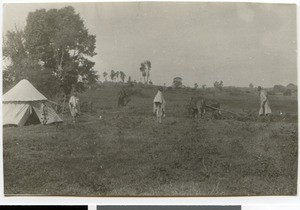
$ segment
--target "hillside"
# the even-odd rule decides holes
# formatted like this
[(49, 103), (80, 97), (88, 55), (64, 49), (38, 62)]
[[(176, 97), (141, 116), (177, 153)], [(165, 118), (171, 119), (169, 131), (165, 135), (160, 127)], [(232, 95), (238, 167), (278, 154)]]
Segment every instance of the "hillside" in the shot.
[[(191, 96), (202, 94), (208, 98), (219, 100), (222, 109), (245, 115), (251, 111), (258, 112), (259, 104), (257, 93), (238, 89), (226, 89), (220, 93), (211, 89), (203, 91), (185, 90), (166, 90), (164, 94), (167, 102), (166, 115), (162, 124), (157, 124), (152, 113), (152, 102), (157, 87), (142, 87), (126, 107), (117, 108), (119, 85), (105, 85), (95, 90), (90, 90), (80, 95), (81, 101), (93, 101), (93, 113), (84, 110), (77, 125), (73, 126), (68, 112), (63, 115), (64, 123), (58, 126), (54, 125), (49, 126), (33, 125), (22, 127), (5, 127), (3, 133), (5, 194), (37, 194), (70, 195), (133, 196), (168, 196), (255, 195), (295, 195), (297, 183), (297, 160), (298, 142), (297, 119), (297, 99), (295, 95), (291, 96), (274, 95), (270, 97), (270, 103), (274, 116), (271, 122), (253, 115), (243, 118), (237, 118), (225, 112), (219, 119), (215, 119), (211, 113), (207, 113), (204, 119), (192, 119), (189, 115), (186, 107)], [(278, 115), (280, 110), (284, 115)]]

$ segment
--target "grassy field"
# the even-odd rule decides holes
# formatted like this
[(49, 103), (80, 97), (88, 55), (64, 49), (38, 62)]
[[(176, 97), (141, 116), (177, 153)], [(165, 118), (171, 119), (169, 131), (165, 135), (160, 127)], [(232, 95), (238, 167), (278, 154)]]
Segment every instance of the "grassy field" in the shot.
[[(117, 109), (117, 101), (119, 86), (105, 86), (97, 90), (90, 90), (80, 96), (81, 101), (93, 100), (94, 104), (94, 113), (83, 112), (75, 128), (68, 113), (61, 115), (65, 122), (59, 126), (53, 125), (47, 126), (37, 125), (4, 128), (3, 135), (5, 194), (30, 194), (120, 196), (182, 196), (265, 195), (287, 195), (296, 194), (297, 178), (298, 133), (297, 126), (297, 96), (270, 96), (270, 103), (274, 116), (270, 122), (255, 115), (251, 115), (246, 118), (234, 118), (224, 113), (220, 119), (215, 119), (208, 114), (204, 119), (192, 119), (188, 114), (186, 106), (191, 96), (202, 94), (209, 98), (219, 100), (223, 109), (243, 114), (249, 111), (258, 111), (259, 100), (256, 92), (246, 92), (239, 89), (228, 88), (221, 92), (209, 90), (204, 91), (182, 90), (166, 90), (164, 94), (167, 102), (166, 115), (162, 124), (157, 124), (152, 113), (152, 101), (157, 88), (141, 88), (126, 107)], [(281, 116), (276, 114), (280, 111), (284, 112)]]

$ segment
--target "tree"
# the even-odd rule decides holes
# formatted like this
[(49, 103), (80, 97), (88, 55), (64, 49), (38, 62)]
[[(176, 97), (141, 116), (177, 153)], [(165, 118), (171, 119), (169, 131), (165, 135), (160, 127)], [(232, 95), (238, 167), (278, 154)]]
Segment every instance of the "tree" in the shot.
[(108, 73), (105, 71), (103, 72), (103, 76), (105, 79), (105, 81), (107, 81), (107, 77)]
[(146, 83), (146, 78), (145, 80), (146, 76), (146, 68), (144, 64), (142, 62), (141, 65), (140, 70), (142, 73), (142, 75), (144, 79), (144, 83)]
[(294, 83), (289, 83), (286, 87), (286, 89), (289, 89), (293, 92), (297, 91), (297, 85), (293, 84)]
[(146, 84), (146, 80), (145, 79), (147, 74), (145, 70), (142, 74), (142, 75), (144, 79), (144, 83)]
[(119, 72), (118, 70), (116, 73), (115, 71), (115, 78), (117, 81), (118, 78), (120, 73)]
[(255, 88), (254, 87), (254, 86), (251, 82), (249, 85), (250, 90), (251, 89)]
[(38, 60), (33, 57), (33, 55), (29, 54), (26, 48), (26, 42), (25, 35), (24, 31), (17, 28), (13, 31), (8, 31), (5, 38), (4, 42), (3, 51), (4, 60), (8, 60), (9, 65), (4, 67), (3, 76), (3, 85), (4, 91), (6, 91), (22, 79), (27, 79), (31, 81), (37, 89), (38, 89), (48, 97), (52, 97), (60, 92), (60, 86), (59, 82), (50, 69), (43, 66), (44, 62)]
[(127, 82), (127, 83), (129, 87), (133, 87), (134, 86), (134, 82), (133, 84), (131, 76), (129, 76)]
[(173, 86), (174, 88), (178, 88), (182, 87), (182, 78), (180, 77), (175, 77), (173, 80)]
[(194, 85), (194, 89), (197, 89), (198, 88), (198, 84), (196, 82)]
[(123, 71), (120, 71), (120, 77), (123, 83), (124, 83), (126, 75), (125, 74)]
[(5, 70), (7, 71), (3, 71), (3, 91), (4, 93), (10, 89), (13, 82), (13, 76), (11, 74), (12, 71), (11, 71)]
[(292, 91), (290, 89), (286, 89), (283, 93), (284, 96), (291, 96), (292, 95)]
[(151, 63), (149, 60), (147, 60), (141, 63), (140, 71), (142, 72), (142, 75), (144, 79), (144, 83), (147, 84), (148, 84), (149, 78), (150, 77)]
[(285, 93), (283, 92), (287, 89), (282, 85), (274, 85), (273, 90), (275, 93)]
[(214, 83), (214, 87), (219, 90), (222, 91), (223, 87), (223, 81), (217, 82), (219, 81), (215, 81)]
[(127, 83), (131, 83), (132, 81), (131, 75), (130, 77), (129, 75)]
[(204, 83), (202, 86), (202, 89), (205, 89), (206, 87), (206, 85)]
[(144, 63), (146, 68), (146, 81), (148, 84), (150, 75), (151, 67), (151, 62), (148, 60), (147, 59)]
[[(84, 86), (76, 83), (79, 75), (83, 78), (85, 83), (90, 84), (95, 83), (98, 77), (93, 68), (95, 63), (87, 59), (96, 55), (95, 50), (95, 44), (96, 40), (94, 35), (90, 35), (84, 25), (83, 21), (75, 11), (73, 7), (69, 6), (61, 9), (51, 9), (47, 11), (44, 9), (37, 10), (29, 13), (24, 30), (18, 30), (10, 31), (6, 34), (6, 38), (4, 42), (3, 53), (5, 59), (9, 59), (10, 63), (4, 70), (7, 71), (5, 80), (15, 83), (22, 79), (27, 78), (42, 92), (47, 95), (62, 92), (66, 95), (69, 94), (74, 85), (78, 91), (84, 91)], [(45, 87), (41, 90), (39, 87)]]
[(223, 86), (223, 81), (220, 81), (219, 84), (219, 89), (222, 90)]
[(114, 81), (115, 75), (115, 71), (113, 70), (111, 70), (110, 77), (112, 81)]

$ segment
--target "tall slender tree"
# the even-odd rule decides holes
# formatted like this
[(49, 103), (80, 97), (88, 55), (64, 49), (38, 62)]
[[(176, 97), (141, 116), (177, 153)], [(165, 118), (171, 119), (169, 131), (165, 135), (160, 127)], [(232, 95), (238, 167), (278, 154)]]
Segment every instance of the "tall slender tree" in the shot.
[(141, 63), (140, 71), (142, 72), (143, 79), (144, 77), (144, 82), (145, 84), (148, 83), (150, 75), (151, 66), (151, 62), (148, 60), (147, 60)]
[(114, 81), (115, 75), (116, 74), (114, 70), (111, 70), (110, 75), (111, 80)]
[(116, 82), (119, 77), (120, 72), (118, 71), (115, 72), (115, 76)]
[(148, 60), (147, 60), (143, 63), (145, 63), (146, 71), (146, 82), (148, 83), (149, 82), (151, 67), (151, 62)]
[(142, 64), (141, 62), (140, 72), (141, 70), (142, 76), (144, 79), (144, 83), (146, 83), (146, 74), (147, 76), (146, 71), (146, 67), (143, 62)]
[(196, 82), (194, 85), (194, 89), (198, 89), (198, 84)]
[(125, 77), (126, 77), (125, 73), (122, 71), (120, 71), (120, 77), (123, 83), (125, 81)]
[(106, 81), (107, 81), (107, 77), (108, 73), (105, 71), (103, 72), (103, 76), (105, 80)]
[(132, 81), (131, 75), (130, 77), (129, 75), (127, 82), (127, 83), (131, 83)]

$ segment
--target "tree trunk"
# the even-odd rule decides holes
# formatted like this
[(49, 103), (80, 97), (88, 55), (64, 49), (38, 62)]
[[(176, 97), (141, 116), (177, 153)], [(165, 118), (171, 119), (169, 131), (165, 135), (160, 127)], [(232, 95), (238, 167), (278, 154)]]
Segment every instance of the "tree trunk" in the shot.
[(90, 113), (93, 113), (93, 101), (91, 101), (90, 104)]
[(62, 115), (64, 113), (65, 109), (66, 95), (65, 93), (64, 96), (62, 107)]
[(148, 69), (147, 72), (147, 81), (146, 79), (147, 83), (148, 85), (150, 73)]

